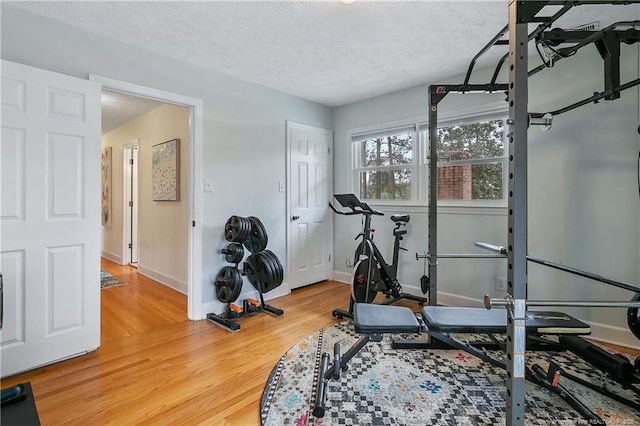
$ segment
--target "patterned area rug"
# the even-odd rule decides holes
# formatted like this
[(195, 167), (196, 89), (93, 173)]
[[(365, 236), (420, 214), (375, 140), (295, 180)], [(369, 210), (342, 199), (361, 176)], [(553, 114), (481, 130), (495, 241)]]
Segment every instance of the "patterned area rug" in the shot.
[[(319, 420), (312, 416), (319, 362), (323, 351), (333, 355), (333, 342), (339, 342), (342, 354), (358, 339), (349, 320), (319, 331), (303, 340), (286, 352), (274, 368), (264, 390), (261, 403), (261, 424), (265, 426), (348, 425), (483, 425), (505, 424), (505, 371), (459, 350), (396, 350), (391, 348), (391, 340), (399, 338), (424, 338), (424, 335), (385, 335), (382, 343), (370, 342), (350, 361), (348, 370), (342, 374), (339, 381), (329, 381), (325, 416)], [(572, 425), (590, 424), (559, 397), (538, 386), (526, 382), (526, 425)], [(565, 378), (560, 382), (588, 407), (609, 424), (640, 425), (640, 413)], [(593, 383), (609, 382), (579, 358), (568, 352), (529, 352), (527, 358), (528, 366), (536, 362), (546, 370), (551, 358), (563, 369)], [(618, 385), (611, 383), (610, 389), (634, 401), (640, 401), (633, 393), (624, 390)]]
[(107, 272), (105, 271), (101, 271), (101, 289), (122, 286), (126, 284), (122, 281), (116, 278)]

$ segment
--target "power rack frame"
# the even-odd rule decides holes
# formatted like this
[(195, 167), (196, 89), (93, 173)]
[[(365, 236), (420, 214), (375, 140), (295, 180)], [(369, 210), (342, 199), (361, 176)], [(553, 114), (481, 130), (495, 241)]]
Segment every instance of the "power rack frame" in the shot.
[[(640, 1), (553, 1), (513, 1), (509, 3), (508, 24), (472, 58), (463, 84), (433, 84), (428, 87), (430, 152), (428, 229), (429, 273), (429, 305), (437, 306), (437, 136), (438, 104), (450, 93), (495, 93), (504, 92), (507, 96), (509, 115), (507, 123), (510, 127), (508, 135), (509, 156), (508, 161), (508, 249), (507, 253), (508, 269), (508, 294), (512, 301), (507, 310), (507, 398), (506, 421), (508, 425), (523, 425), (525, 416), (525, 363), (527, 278), (527, 175), (528, 171), (527, 132), (532, 118), (542, 118), (544, 113), (528, 112), (528, 78), (533, 75), (574, 54), (583, 47), (593, 43), (602, 57), (604, 65), (604, 90), (582, 100), (549, 113), (553, 116), (561, 114), (590, 103), (596, 103), (600, 100), (612, 100), (620, 98), (620, 92), (640, 84), (640, 78), (620, 84), (620, 43), (632, 44), (640, 41), (640, 21), (619, 22), (598, 31), (567, 31), (556, 29), (550, 30), (552, 24), (574, 7), (584, 5), (623, 5), (636, 4)], [(499, 45), (508, 45), (508, 52), (499, 60), (489, 84), (473, 84), (469, 83), (476, 61), (491, 48)], [(531, 40), (553, 47), (551, 56), (540, 65), (530, 70), (528, 45)], [(496, 83), (503, 64), (508, 61), (509, 84)], [(538, 16), (546, 6), (561, 6), (551, 16)], [(530, 23), (540, 24), (531, 32), (527, 32)], [(556, 49), (560, 44), (575, 43), (571, 46)], [(502, 38), (508, 32), (508, 41)]]

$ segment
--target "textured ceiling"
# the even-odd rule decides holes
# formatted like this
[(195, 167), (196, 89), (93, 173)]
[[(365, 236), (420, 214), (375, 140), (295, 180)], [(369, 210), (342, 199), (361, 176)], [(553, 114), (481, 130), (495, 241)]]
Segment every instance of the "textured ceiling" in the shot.
[(134, 118), (139, 116), (163, 104), (149, 99), (104, 90), (102, 93), (102, 135), (106, 134), (115, 129), (125, 124)]
[[(193, 2), (156, 1), (134, 2), (58, 2), (2, 2), (62, 21), (74, 26), (188, 62), (326, 105), (337, 106), (415, 86), (465, 72), (470, 60), (507, 22), (507, 0), (471, 1), (376, 1), (358, 0), (349, 5), (336, 1), (215, 1)], [(629, 19), (633, 15), (640, 17), (640, 5), (614, 7), (610, 6), (578, 7), (557, 24), (563, 28), (600, 20), (602, 27), (617, 19)], [(492, 64), (505, 52), (504, 47), (492, 49), (477, 66)]]

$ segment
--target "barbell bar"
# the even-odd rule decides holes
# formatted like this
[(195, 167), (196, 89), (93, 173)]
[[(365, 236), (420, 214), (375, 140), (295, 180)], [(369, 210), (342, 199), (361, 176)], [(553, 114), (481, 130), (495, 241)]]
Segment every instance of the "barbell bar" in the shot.
[[(575, 307), (599, 307), (622, 308), (640, 308), (640, 301), (563, 301), (541, 300), (525, 300), (525, 304), (528, 306), (552, 306)], [(504, 299), (493, 299), (488, 295), (484, 295), (484, 307), (489, 310), (496, 306), (505, 307), (513, 306), (514, 300), (510, 295)]]

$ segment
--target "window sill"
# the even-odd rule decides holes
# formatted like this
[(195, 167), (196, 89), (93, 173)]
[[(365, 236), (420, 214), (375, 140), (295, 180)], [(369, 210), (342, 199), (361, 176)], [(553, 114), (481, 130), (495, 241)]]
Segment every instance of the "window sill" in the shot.
[[(507, 216), (508, 209), (506, 205), (493, 203), (482, 203), (478, 202), (477, 204), (469, 203), (459, 204), (443, 203), (439, 203), (438, 208), (438, 214), (480, 215)], [(388, 213), (395, 213), (399, 212), (406, 213), (428, 213), (428, 205), (422, 204), (396, 204), (367, 202), (373, 208)]]

